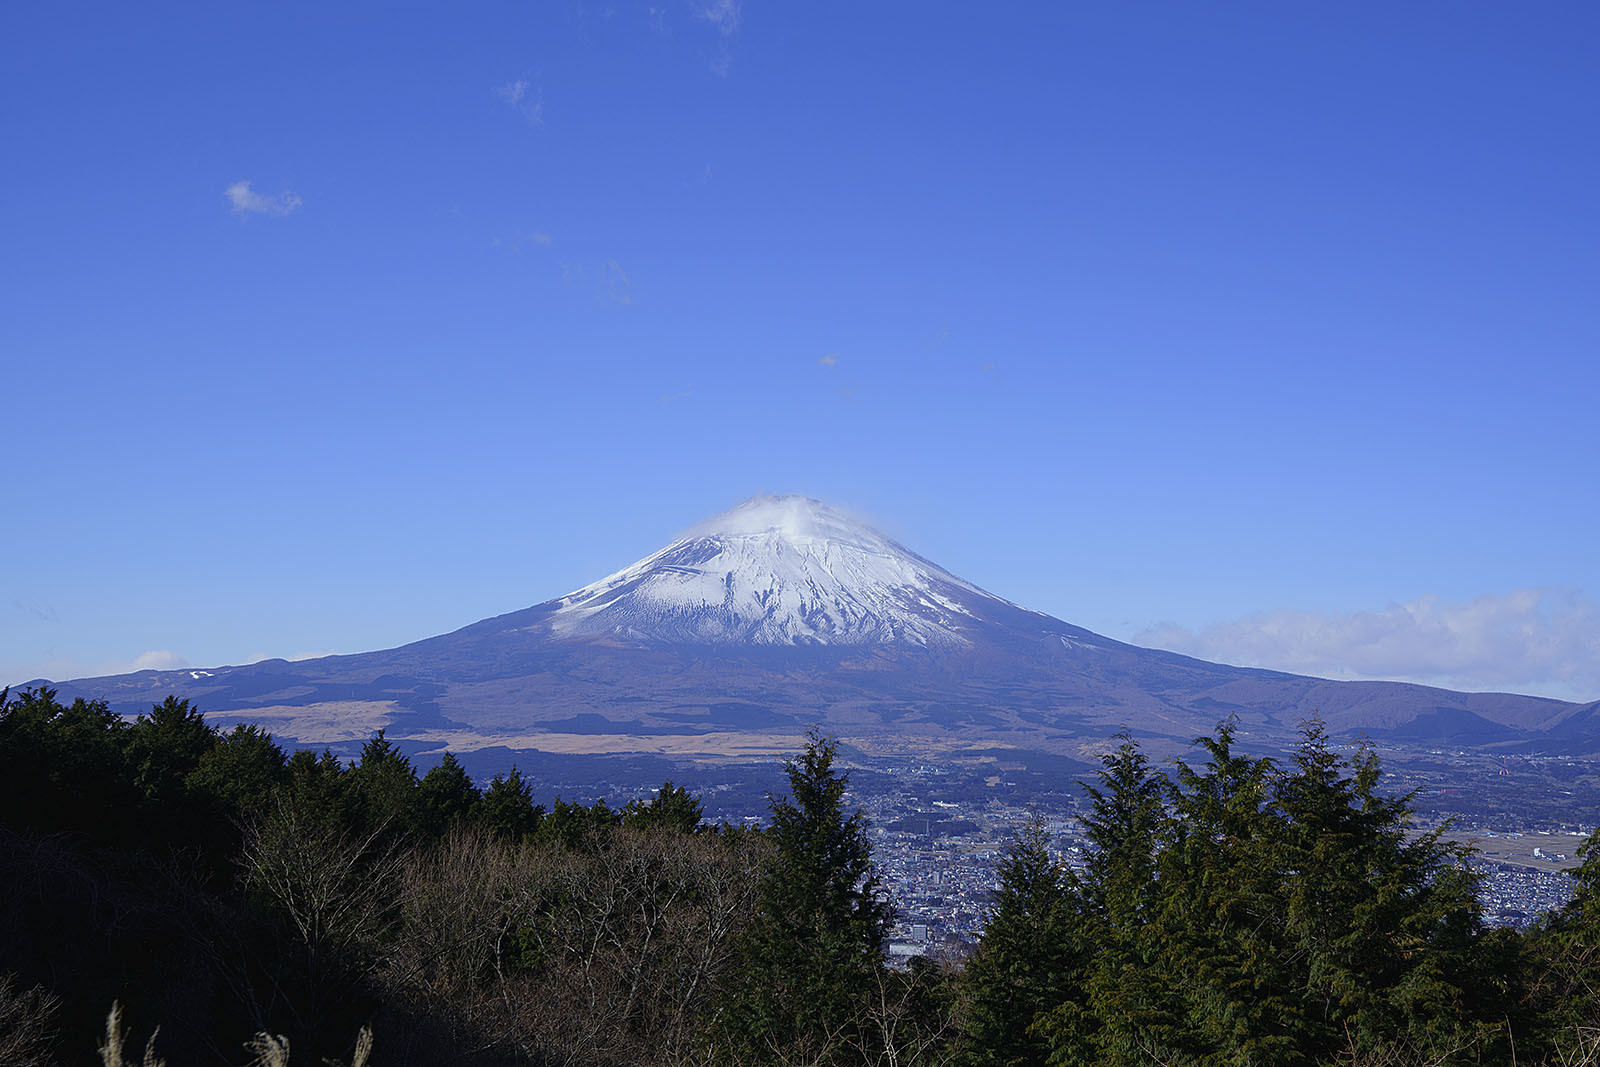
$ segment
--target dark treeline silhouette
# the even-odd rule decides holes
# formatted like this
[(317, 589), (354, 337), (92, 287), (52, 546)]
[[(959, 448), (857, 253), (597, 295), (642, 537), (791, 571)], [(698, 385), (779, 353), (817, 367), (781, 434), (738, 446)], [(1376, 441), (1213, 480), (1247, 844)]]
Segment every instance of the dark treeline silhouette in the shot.
[(816, 734), (788, 766), (789, 795), (775, 798), (764, 831), (706, 825), (698, 799), (668, 782), (646, 802), (538, 805), (515, 769), (479, 789), (451, 754), (423, 776), (380, 731), (354, 761), (282, 748), (254, 726), (218, 732), (186, 701), (171, 698), (129, 723), (95, 700), (60, 704), (50, 689), (0, 693), (0, 1064), (119, 1064), (124, 1040), (169, 1064), (724, 1064), (1181, 1065), (1600, 1064), (1600, 854), (1586, 845), (1572, 903), (1525, 933), (1485, 926), (1462, 850), (1412, 827), (1408, 801), (1379, 793), (1376, 757), (1339, 755), (1315, 723), (1282, 763), (1237, 753), (1231, 723), (1196, 743), (1203, 759), (1159, 771), (1124, 736), (1089, 789), (1087, 865), (1074, 871), (1055, 859), (1041, 822), (1023, 829), (1002, 858), (985, 934), (972, 952), (892, 969), (884, 956), (893, 911), (874, 875), (864, 818), (849, 809), (833, 742)]

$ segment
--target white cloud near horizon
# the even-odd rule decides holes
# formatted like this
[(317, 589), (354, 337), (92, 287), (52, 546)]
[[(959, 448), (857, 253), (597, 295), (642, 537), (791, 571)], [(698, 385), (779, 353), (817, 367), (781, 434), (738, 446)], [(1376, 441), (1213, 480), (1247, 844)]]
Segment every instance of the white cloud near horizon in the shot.
[(133, 660), (132, 671), (153, 670), (173, 670), (191, 666), (184, 657), (170, 650), (150, 650), (141, 654)]
[(293, 213), (303, 205), (303, 200), (297, 195), (287, 190), (270, 197), (261, 195), (252, 189), (250, 180), (241, 180), (227, 187), (225, 194), (235, 213), (241, 216), (260, 214), (283, 217)]
[(1600, 698), (1600, 606), (1574, 588), (1526, 588), (1457, 603), (1430, 596), (1376, 610), (1341, 613), (1298, 611), (1259, 613), (1193, 630), (1171, 623), (1159, 624), (1134, 635), (1133, 642), (1210, 660), (1341, 680), (1402, 680), (1462, 690), (1523, 692), (1585, 702)]
[(18, 686), (37, 679), (48, 679), (54, 683), (79, 678), (102, 677), (126, 674), (144, 670), (171, 670), (188, 668), (190, 664), (185, 657), (171, 650), (148, 650), (131, 659), (114, 659), (97, 662), (89, 662), (70, 657), (54, 656), (34, 661), (12, 661), (0, 663), (0, 686)]

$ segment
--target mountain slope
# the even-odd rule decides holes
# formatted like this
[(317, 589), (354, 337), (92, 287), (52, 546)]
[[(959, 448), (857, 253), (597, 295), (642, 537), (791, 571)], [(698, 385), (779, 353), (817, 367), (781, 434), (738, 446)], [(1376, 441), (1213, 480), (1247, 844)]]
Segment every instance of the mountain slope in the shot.
[(361, 738), (380, 725), (421, 745), (726, 755), (731, 751), (781, 750), (815, 722), (860, 745), (885, 751), (1007, 744), (1063, 753), (1125, 725), (1140, 733), (1186, 741), (1232, 714), (1258, 735), (1289, 737), (1303, 718), (1320, 714), (1331, 730), (1502, 745), (1561, 738), (1580, 747), (1600, 742), (1600, 707), (1508, 694), (1466, 694), (1401, 683), (1331, 681), (1217, 664), (1117, 642), (989, 594), (826, 505), (796, 497), (763, 497), (705, 522), (650, 557), (563, 597), (391, 650), (294, 662), (274, 661), (202, 671), (156, 671), (64, 683), (63, 695), (102, 696), (131, 714), (175, 691), (222, 719), (255, 719), (304, 744)]
[(688, 535), (632, 566), (562, 598), (547, 619), (553, 636), (604, 634), (650, 642), (726, 645), (878, 644), (883, 643), (965, 647), (972, 643), (962, 635), (963, 621), (974, 617), (963, 600), (1002, 602), (826, 505), (796, 497), (765, 497), (752, 500), (695, 528)]

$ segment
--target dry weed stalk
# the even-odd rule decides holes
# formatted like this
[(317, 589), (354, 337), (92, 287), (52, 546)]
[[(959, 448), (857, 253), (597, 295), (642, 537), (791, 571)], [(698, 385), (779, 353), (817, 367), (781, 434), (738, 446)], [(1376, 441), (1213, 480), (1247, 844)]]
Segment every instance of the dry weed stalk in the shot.
[[(104, 1067), (130, 1067), (123, 1050), (126, 1039), (122, 1029), (122, 1010), (119, 1003), (114, 1002), (107, 1018), (105, 1039), (98, 1050)], [(166, 1062), (155, 1055), (155, 1042), (160, 1030), (158, 1026), (151, 1034), (138, 1067), (166, 1067)]]
[[(290, 1042), (286, 1036), (259, 1032), (244, 1047), (254, 1055), (248, 1067), (290, 1067)], [(370, 1027), (364, 1025), (358, 1034), (349, 1067), (367, 1067), (373, 1047), (373, 1035)], [(323, 1062), (328, 1067), (345, 1067), (339, 1061), (326, 1057)]]
[(248, 1067), (289, 1067), (290, 1057), (290, 1044), (287, 1037), (268, 1033), (263, 1031), (256, 1034), (244, 1047), (254, 1055)]

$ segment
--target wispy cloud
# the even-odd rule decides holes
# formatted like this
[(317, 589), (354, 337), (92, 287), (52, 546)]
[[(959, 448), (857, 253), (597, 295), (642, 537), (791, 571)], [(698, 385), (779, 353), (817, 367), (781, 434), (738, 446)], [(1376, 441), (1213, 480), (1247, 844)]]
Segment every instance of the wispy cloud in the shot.
[(1532, 588), (1455, 603), (1431, 596), (1381, 609), (1349, 613), (1286, 611), (1258, 614), (1193, 630), (1172, 624), (1157, 625), (1134, 636), (1134, 642), (1208, 659), (1338, 679), (1386, 679), (1412, 681), (1458, 689), (1520, 691), (1584, 701), (1600, 698), (1600, 607), (1575, 589)]
[(502, 99), (520, 114), (532, 125), (542, 127), (544, 123), (543, 112), (543, 96), (541, 87), (531, 85), (528, 81), (519, 79), (493, 89), (494, 94)]
[(719, 38), (719, 50), (711, 65), (712, 72), (722, 77), (726, 77), (731, 66), (731, 42), (738, 31), (742, 16), (742, 0), (704, 0), (696, 6), (696, 17), (710, 24), (717, 30)]
[(699, 18), (712, 24), (724, 36), (732, 36), (737, 33), (742, 13), (741, 0), (708, 0), (698, 6), (696, 13)]
[(256, 215), (287, 216), (300, 208), (304, 202), (298, 195), (286, 190), (274, 196), (265, 196), (253, 190), (249, 180), (241, 180), (227, 187), (224, 194), (230, 202), (233, 211), (240, 216)]
[(632, 303), (631, 289), (632, 283), (628, 275), (620, 264), (614, 259), (608, 259), (600, 270), (600, 292), (602, 297), (611, 303), (627, 305)]
[(11, 606), (16, 610), (30, 615), (44, 622), (59, 623), (60, 619), (53, 607), (46, 605), (42, 606), (25, 602), (19, 599), (12, 599)]
[(829, 368), (837, 366), (839, 354), (838, 352), (833, 352), (819, 358), (817, 362), (824, 367)]
[(492, 247), (505, 247), (516, 253), (522, 253), (525, 244), (531, 244), (543, 247), (549, 247), (553, 245), (553, 239), (548, 232), (540, 230), (529, 233), (518, 231), (513, 232), (511, 236), (503, 238), (498, 236), (490, 237)]
[(628, 273), (616, 259), (607, 259), (596, 267), (588, 267), (580, 263), (563, 262), (560, 266), (562, 281), (570, 285), (577, 285), (592, 292), (597, 303), (630, 306), (633, 302), (632, 281)]

